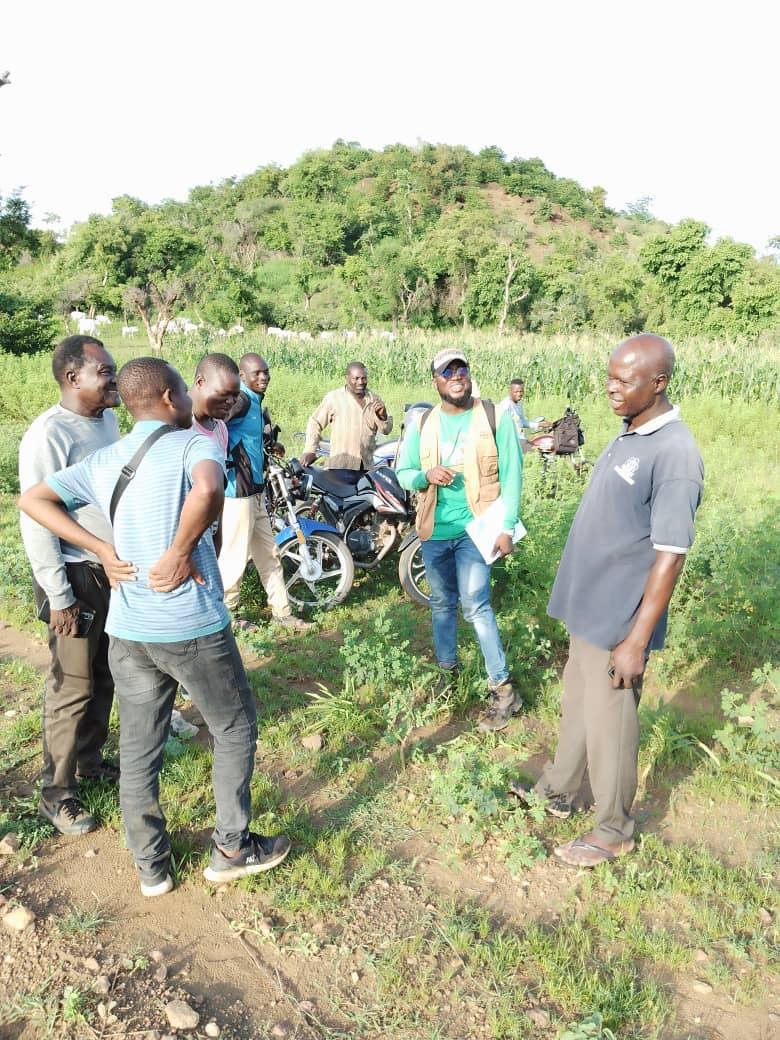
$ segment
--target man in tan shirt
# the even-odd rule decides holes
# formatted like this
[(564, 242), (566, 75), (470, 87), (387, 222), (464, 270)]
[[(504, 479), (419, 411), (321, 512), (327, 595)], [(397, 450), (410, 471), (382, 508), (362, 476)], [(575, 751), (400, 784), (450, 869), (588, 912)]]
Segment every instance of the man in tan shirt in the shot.
[(367, 388), (367, 369), (361, 362), (351, 362), (346, 371), (346, 385), (327, 394), (308, 422), (304, 450), (300, 460), (303, 465), (310, 465), (314, 460), (322, 430), (332, 425), (328, 468), (367, 469), (372, 465), (377, 433), (389, 434), (393, 424), (392, 416), (388, 416), (384, 402)]

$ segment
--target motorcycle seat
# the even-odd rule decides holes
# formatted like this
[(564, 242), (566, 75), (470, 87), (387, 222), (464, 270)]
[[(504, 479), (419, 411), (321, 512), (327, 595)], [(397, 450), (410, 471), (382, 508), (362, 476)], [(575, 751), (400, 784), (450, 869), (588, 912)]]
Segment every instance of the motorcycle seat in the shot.
[(364, 471), (347, 469), (338, 469), (324, 470), (317, 467), (312, 467), (308, 469), (314, 477), (313, 487), (323, 492), (344, 498), (354, 495), (357, 485), (365, 475)]

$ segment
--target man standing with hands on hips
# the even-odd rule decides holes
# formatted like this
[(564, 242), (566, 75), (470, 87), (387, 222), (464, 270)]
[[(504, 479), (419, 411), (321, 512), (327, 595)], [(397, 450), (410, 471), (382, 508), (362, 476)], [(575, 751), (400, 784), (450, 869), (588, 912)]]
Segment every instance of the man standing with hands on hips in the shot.
[(510, 789), (526, 804), (532, 793), (543, 800), (548, 813), (563, 818), (570, 816), (587, 767), (595, 802), (595, 826), (583, 836), (554, 850), (557, 857), (569, 866), (591, 868), (634, 850), (634, 825), (631, 810), (636, 790), (639, 735), (638, 710), (644, 672), (650, 652), (664, 646), (668, 604), (694, 538), (694, 518), (703, 489), (703, 463), (694, 439), (666, 395), (675, 360), (672, 344), (658, 335), (640, 334), (623, 341), (609, 359), (606, 389), (612, 411), (623, 420), (623, 428), (598, 459), (572, 525), (551, 594), (547, 613), (565, 623), (570, 636), (569, 656), (564, 671), (559, 742), (555, 757), (534, 787), (517, 782)]
[(419, 427), (411, 428), (404, 439), (397, 474), (402, 487), (419, 492), (416, 524), (430, 588), (434, 647), (439, 666), (446, 675), (453, 678), (458, 668), (457, 641), (457, 606), (460, 601), (464, 618), (473, 625), (484, 659), (488, 680), (489, 705), (480, 717), (479, 729), (484, 732), (504, 729), (522, 704), (510, 681), (506, 660), (490, 599), (490, 568), (466, 530), (467, 524), (484, 513), (500, 498), (503, 511), (503, 528), (497, 536), (492, 550), (498, 559), (513, 552), (512, 532), (517, 524), (522, 484), (522, 458), (511, 419), (506, 412), (496, 425), (493, 403), (473, 398), (469, 366), (463, 352), (450, 347), (436, 353), (431, 366), (433, 382), (441, 402), (422, 417)]

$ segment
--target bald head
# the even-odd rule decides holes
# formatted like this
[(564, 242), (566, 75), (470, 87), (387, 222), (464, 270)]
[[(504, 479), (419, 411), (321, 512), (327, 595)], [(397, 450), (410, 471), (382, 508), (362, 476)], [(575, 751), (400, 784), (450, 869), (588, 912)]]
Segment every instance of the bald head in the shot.
[(637, 365), (654, 375), (665, 375), (669, 379), (673, 373), (675, 362), (675, 355), (674, 350), (670, 342), (657, 334), (641, 333), (624, 340), (613, 353), (612, 357), (621, 364)]
[(643, 333), (624, 340), (615, 350), (609, 360), (606, 388), (609, 401), (614, 413), (628, 422), (628, 429), (633, 430), (671, 409), (665, 393), (674, 366), (675, 356), (671, 344), (664, 338), (655, 334)]

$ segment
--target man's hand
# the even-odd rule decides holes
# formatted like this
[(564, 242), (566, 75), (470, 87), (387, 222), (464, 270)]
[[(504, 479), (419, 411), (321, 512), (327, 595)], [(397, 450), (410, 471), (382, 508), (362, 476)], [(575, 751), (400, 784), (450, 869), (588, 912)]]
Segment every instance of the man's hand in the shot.
[(97, 555), (109, 581), (111, 588), (117, 588), (121, 581), (136, 581), (135, 575), (138, 567), (129, 562), (119, 560), (112, 545), (105, 543), (105, 547), (100, 550)]
[(77, 637), (78, 625), (80, 613), (80, 606), (77, 601), (71, 605), (60, 610), (50, 609), (50, 617), (49, 626), (52, 632), (56, 636), (62, 636)]
[(165, 593), (173, 591), (182, 585), (190, 578), (200, 585), (205, 585), (204, 579), (194, 566), (190, 557), (171, 547), (156, 562), (149, 570), (149, 587), (154, 591)]
[(312, 465), (316, 457), (316, 452), (304, 452), (301, 456), (299, 461), (303, 467)]
[(383, 422), (387, 420), (387, 412), (384, 403), (379, 400), (375, 400), (373, 403), (373, 409), (378, 419)]
[(617, 689), (621, 688), (630, 689), (640, 679), (644, 671), (646, 664), (645, 647), (632, 642), (627, 638), (613, 649), (611, 657), (612, 667), (612, 688)]
[(493, 548), (493, 554), (499, 558), (505, 557), (512, 553), (514, 547), (511, 535), (505, 532), (503, 532), (498, 535)]
[(456, 474), (456, 471), (442, 465), (438, 465), (426, 471), (425, 476), (429, 485), (448, 486), (452, 484)]

